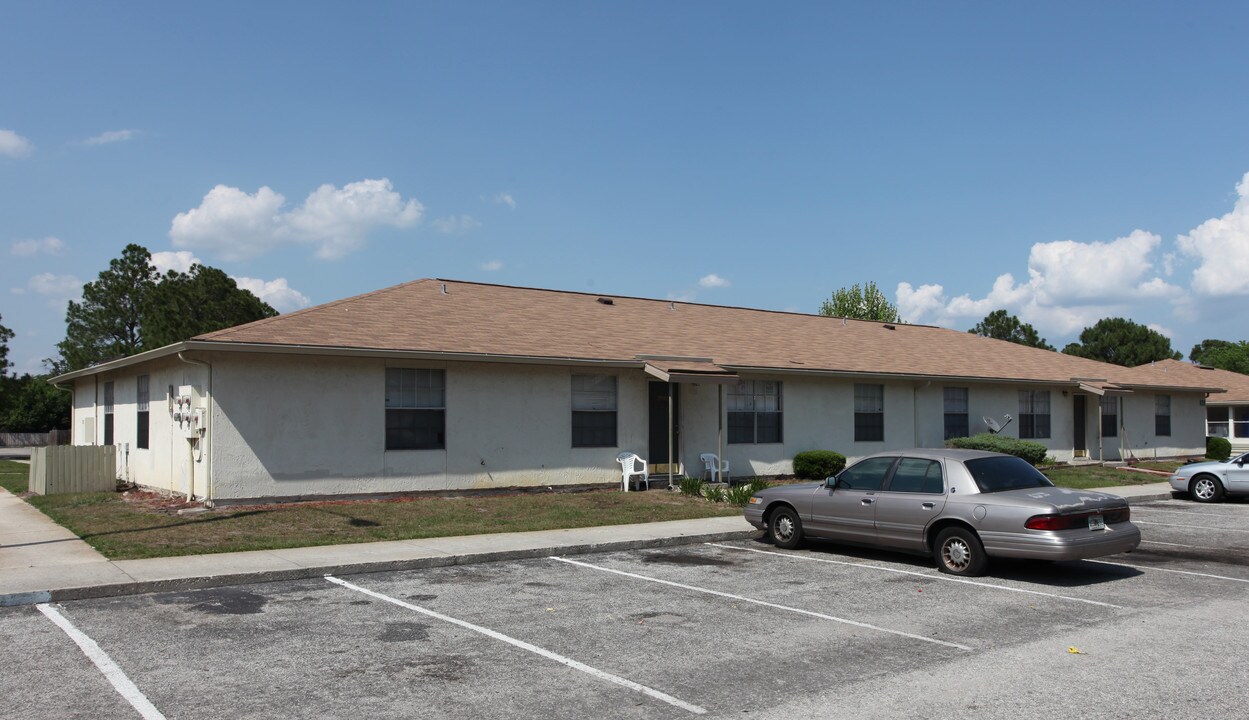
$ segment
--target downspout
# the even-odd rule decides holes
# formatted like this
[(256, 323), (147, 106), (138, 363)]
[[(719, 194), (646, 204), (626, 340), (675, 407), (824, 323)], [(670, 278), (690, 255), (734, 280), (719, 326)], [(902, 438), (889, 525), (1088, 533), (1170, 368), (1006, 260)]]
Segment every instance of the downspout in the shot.
[[(182, 351), (176, 355), (180, 361), (188, 364), (202, 366), (208, 369), (208, 378), (206, 388), (208, 404), (205, 415), (206, 422), (204, 435), (195, 442), (209, 445), (209, 452), (204, 452), (201, 444), (201, 458), (205, 458), (205, 481), (204, 502), (207, 507), (213, 507), (211, 461), (212, 455), (209, 440), (212, 424), (214, 398), (212, 384), (212, 365), (205, 361), (192, 360), (185, 357)], [(192, 452), (190, 469), (192, 484), (194, 476), (194, 457)], [(187, 500), (194, 500), (189, 491)], [(188, 490), (193, 490), (193, 484)]]
[(99, 404), (100, 400), (99, 395), (99, 385), (98, 374), (93, 375), (94, 388), (93, 411), (93, 436), (91, 439), (91, 446), (97, 446), (97, 439), (100, 435), (100, 423), (99, 412), (100, 408)]

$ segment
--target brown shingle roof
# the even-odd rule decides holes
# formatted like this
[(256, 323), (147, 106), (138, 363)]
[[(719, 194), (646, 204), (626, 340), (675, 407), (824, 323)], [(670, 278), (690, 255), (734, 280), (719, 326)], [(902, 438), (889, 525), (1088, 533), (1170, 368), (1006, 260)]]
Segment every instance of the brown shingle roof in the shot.
[(1227, 392), (1211, 396), (1208, 400), (1209, 404), (1249, 403), (1249, 375), (1168, 359), (1130, 369), (1123, 378), (1124, 383), (1157, 386), (1166, 386), (1189, 387), (1196, 386), (1222, 388)]
[(1068, 383), (1075, 379), (1119, 381), (1129, 369), (939, 327), (859, 321), (803, 314), (442, 280), (423, 279), (197, 337), (199, 341), (521, 357), (634, 362), (639, 355), (710, 358), (715, 364), (729, 369), (764, 368), (797, 371)]

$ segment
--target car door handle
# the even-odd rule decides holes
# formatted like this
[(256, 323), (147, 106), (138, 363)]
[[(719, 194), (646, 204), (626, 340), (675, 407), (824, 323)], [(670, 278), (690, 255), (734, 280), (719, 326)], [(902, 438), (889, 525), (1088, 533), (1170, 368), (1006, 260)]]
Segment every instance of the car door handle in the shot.
[(874, 501), (874, 499), (870, 498), (864, 498), (860, 501), (864, 505), (871, 505)]
[(921, 506), (925, 509), (932, 509), (936, 506), (934, 502), (923, 502)]

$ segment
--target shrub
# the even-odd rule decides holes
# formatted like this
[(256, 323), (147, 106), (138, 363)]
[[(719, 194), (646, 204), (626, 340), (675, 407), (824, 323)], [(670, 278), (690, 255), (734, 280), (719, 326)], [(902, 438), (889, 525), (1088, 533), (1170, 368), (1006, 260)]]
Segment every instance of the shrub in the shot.
[(724, 488), (717, 485), (706, 485), (702, 487), (702, 494), (709, 502), (725, 502), (728, 496)]
[(679, 483), (679, 490), (684, 495), (693, 496), (697, 496), (702, 494), (703, 479), (695, 477), (682, 477)]
[(726, 499), (728, 503), (738, 506), (745, 506), (754, 492), (751, 484), (744, 484), (729, 488), (726, 492)]
[(946, 441), (946, 447), (989, 451), (1009, 454), (1021, 458), (1035, 466), (1040, 465), (1044, 462), (1048, 452), (1047, 448), (1040, 443), (987, 433), (983, 433), (967, 438), (952, 438)]
[(793, 471), (796, 476), (803, 479), (822, 480), (838, 473), (846, 466), (846, 457), (838, 452), (823, 450), (811, 450), (798, 453), (793, 459)]
[(1206, 445), (1206, 458), (1221, 461), (1225, 461), (1229, 459), (1231, 455), (1231, 444), (1228, 439), (1221, 437), (1208, 437)]
[(747, 486), (752, 494), (768, 488), (773, 484), (764, 479), (759, 477), (752, 477)]

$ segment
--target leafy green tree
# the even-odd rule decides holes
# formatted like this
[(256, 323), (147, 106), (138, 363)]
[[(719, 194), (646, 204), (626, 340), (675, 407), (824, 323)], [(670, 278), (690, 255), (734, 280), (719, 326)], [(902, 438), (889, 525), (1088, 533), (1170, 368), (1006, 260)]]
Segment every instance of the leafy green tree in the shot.
[(82, 302), (69, 302), (66, 316), (67, 336), (58, 346), (61, 357), (47, 361), (55, 373), (63, 373), (188, 339), (196, 335), (276, 315), (277, 311), (247, 290), (242, 289), (221, 270), (197, 264), (187, 273), (171, 271), (161, 277), (152, 264), (149, 250), (131, 243), (95, 281), (84, 285)]
[(1030, 324), (1022, 323), (1016, 316), (1008, 314), (1003, 308), (992, 312), (967, 332), (974, 334), (1024, 345), (1053, 351), (1055, 348), (1047, 343)]
[(849, 288), (843, 288), (834, 292), (829, 300), (823, 301), (818, 314), (825, 316), (896, 323), (901, 321), (897, 308), (894, 304), (890, 303), (874, 282), (868, 282), (864, 287), (856, 284)]
[(250, 292), (239, 288), (234, 280), (219, 269), (196, 264), (186, 273), (170, 271), (151, 290), (143, 317), (144, 345), (147, 349), (157, 348), (202, 334), (277, 315), (277, 311)]
[(1249, 375), (1249, 342), (1244, 341), (1232, 342), (1213, 339), (1207, 339), (1195, 345), (1189, 355), (1190, 360), (1199, 364)]
[(0, 379), (7, 387), (4, 393), (10, 397), (6, 407), (0, 407), (0, 427), (9, 432), (45, 432), (55, 429), (68, 429), (70, 425), (70, 397), (68, 392), (56, 388), (48, 382), (50, 375), (33, 375), (27, 374), (20, 377), (5, 377)]
[(82, 302), (70, 301), (66, 312), (67, 337), (57, 346), (68, 370), (72, 371), (115, 358), (134, 354), (143, 350), (142, 317), (146, 300), (158, 277), (148, 250), (136, 244), (128, 244), (120, 257), (110, 261), (109, 268), (100, 273), (97, 280), (84, 285)]
[(1063, 349), (1063, 353), (1130, 367), (1168, 358), (1179, 360), (1183, 355), (1172, 349), (1168, 338), (1145, 326), (1123, 318), (1106, 318), (1099, 321), (1091, 327), (1086, 327), (1079, 336), (1079, 342), (1069, 344)]
[[(11, 364), (8, 359), (8, 354), (9, 350), (8, 343), (14, 336), (14, 332), (2, 324), (0, 324), (0, 377), (4, 376), (7, 372)], [(0, 320), (2, 320), (2, 315), (0, 315)]]

